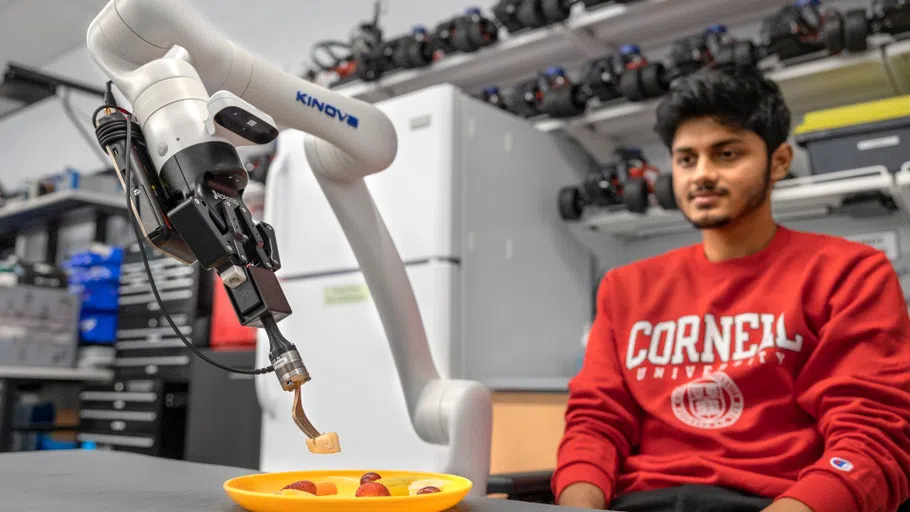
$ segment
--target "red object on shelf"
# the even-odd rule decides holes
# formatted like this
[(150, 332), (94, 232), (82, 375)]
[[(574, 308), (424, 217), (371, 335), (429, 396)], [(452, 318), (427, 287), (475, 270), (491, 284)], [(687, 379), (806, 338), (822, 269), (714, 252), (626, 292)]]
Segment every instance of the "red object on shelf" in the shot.
[(220, 277), (216, 275), (214, 277), (212, 310), (210, 336), (210, 345), (213, 350), (231, 350), (256, 346), (257, 333), (255, 328), (242, 325), (239, 321)]

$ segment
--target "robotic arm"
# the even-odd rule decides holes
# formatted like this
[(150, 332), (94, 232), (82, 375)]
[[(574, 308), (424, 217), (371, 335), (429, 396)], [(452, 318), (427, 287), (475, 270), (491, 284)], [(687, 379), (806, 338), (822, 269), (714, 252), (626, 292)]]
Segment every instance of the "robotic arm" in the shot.
[(305, 154), (350, 243), (376, 303), (392, 351), (414, 428), (425, 441), (452, 446), (449, 470), (475, 480), (475, 491), (482, 492), (489, 467), (489, 442), (492, 417), (488, 390), (475, 382), (441, 381), (431, 356), (413, 292), (398, 253), (363, 179), (390, 166), (397, 152), (397, 136), (391, 121), (373, 105), (339, 94), (292, 75), (251, 54), (221, 35), (189, 5), (178, 0), (111, 0), (88, 28), (87, 43), (91, 56), (131, 106), (132, 112), (110, 103), (100, 108), (106, 115), (95, 123), (100, 144), (108, 151), (131, 199), (131, 210), (146, 237), (157, 249), (188, 264), (198, 261), (204, 269), (214, 269), (222, 278), (241, 323), (262, 328), (269, 334), (271, 366), (254, 372), (275, 371), (283, 390), (295, 392), (294, 419), (307, 436), (310, 452), (328, 453), (340, 450), (335, 434), (320, 434), (307, 420), (300, 405), (300, 387), (311, 378), (295, 346), (283, 338), (276, 324), (292, 312), (274, 273), (281, 267), (273, 229), (264, 223), (254, 224), (241, 198), (248, 178), (235, 146), (268, 143), (277, 137), (278, 125), (306, 132)]

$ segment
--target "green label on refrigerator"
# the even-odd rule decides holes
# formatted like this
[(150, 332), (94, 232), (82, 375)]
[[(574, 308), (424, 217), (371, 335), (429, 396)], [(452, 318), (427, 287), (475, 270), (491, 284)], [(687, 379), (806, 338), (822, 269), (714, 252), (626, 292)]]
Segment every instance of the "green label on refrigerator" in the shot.
[(370, 298), (368, 287), (364, 284), (357, 284), (353, 285), (335, 286), (323, 288), (324, 305), (331, 305), (361, 303), (366, 301)]

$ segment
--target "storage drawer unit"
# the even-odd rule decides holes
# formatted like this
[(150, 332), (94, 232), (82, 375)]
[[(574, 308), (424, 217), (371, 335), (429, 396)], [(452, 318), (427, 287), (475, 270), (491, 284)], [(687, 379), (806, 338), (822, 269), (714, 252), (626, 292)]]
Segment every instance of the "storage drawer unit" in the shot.
[(81, 442), (93, 442), (101, 447), (171, 458), (183, 458), (186, 421), (187, 385), (179, 383), (168, 383), (162, 380), (116, 380), (112, 384), (86, 385), (80, 393), (80, 427), (77, 439)]
[(834, 108), (805, 114), (803, 121), (794, 131), (796, 142), (807, 150), (812, 174), (820, 174), (883, 165), (893, 172), (898, 172), (908, 159), (907, 155), (910, 148), (910, 95), (897, 97)]
[[(168, 322), (152, 292), (137, 244), (132, 244), (126, 251), (120, 279), (120, 304), (114, 368), (118, 377), (133, 379), (151, 378), (172, 381), (186, 381), (189, 377), (192, 353), (182, 342)], [(181, 333), (196, 346), (208, 346), (211, 304), (211, 275), (197, 264), (189, 265), (148, 250), (150, 267), (159, 293), (170, 316)]]

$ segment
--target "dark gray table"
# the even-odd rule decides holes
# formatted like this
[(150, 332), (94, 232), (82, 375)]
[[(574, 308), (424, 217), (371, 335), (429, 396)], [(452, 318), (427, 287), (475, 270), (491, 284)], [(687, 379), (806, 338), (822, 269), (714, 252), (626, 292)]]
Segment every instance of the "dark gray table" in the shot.
[[(254, 473), (252, 470), (170, 460), (120, 452), (73, 450), (0, 454), (0, 503), (4, 512), (29, 512), (63, 510), (74, 512), (190, 512), (244, 512), (233, 503), (222, 489), (223, 482), (234, 477)], [(495, 499), (466, 499), (450, 512), (516, 512), (581, 511), (577, 509)]]

